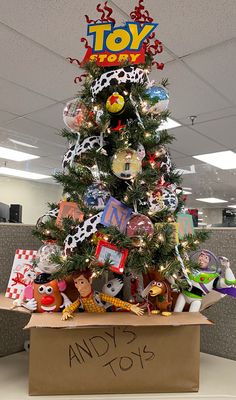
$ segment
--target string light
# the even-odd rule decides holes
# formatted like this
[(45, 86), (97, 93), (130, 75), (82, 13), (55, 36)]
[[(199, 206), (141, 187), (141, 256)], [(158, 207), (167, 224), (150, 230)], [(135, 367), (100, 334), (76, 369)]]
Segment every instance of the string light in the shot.
[(148, 132), (145, 132), (144, 136), (146, 137), (150, 137), (152, 135)]
[(87, 127), (92, 127), (93, 124), (89, 121), (87, 125), (89, 126)]
[(107, 130), (107, 133), (111, 134), (109, 133), (111, 133), (111, 129), (109, 127)]
[(124, 95), (128, 95), (128, 92), (124, 90), (123, 93)]
[(158, 240), (161, 242), (164, 242), (165, 238), (164, 240), (164, 235), (163, 234), (159, 234), (158, 236)]
[(85, 261), (87, 264), (89, 261), (88, 257)]
[(94, 110), (95, 112), (98, 111), (98, 106), (94, 106)]
[(165, 268), (162, 264), (160, 267), (160, 271), (163, 271)]
[(128, 195), (124, 196), (124, 201), (128, 201), (128, 196), (126, 196)]
[(194, 243), (194, 244), (198, 245), (200, 243), (199, 240), (195, 240)]

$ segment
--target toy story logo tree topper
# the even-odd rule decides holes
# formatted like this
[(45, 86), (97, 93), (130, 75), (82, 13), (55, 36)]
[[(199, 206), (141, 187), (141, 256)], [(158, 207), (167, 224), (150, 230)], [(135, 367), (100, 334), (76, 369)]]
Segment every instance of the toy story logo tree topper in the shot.
[(113, 23), (90, 24), (88, 25), (87, 36), (93, 35), (93, 46), (88, 48), (83, 63), (90, 60), (95, 61), (98, 65), (107, 66), (118, 66), (122, 63), (127, 61), (133, 64), (139, 64), (145, 61), (145, 52), (142, 46), (144, 42), (150, 35), (158, 25), (157, 23), (145, 23), (141, 26), (139, 22), (126, 22), (125, 26), (117, 27), (115, 28)]
[[(116, 20), (111, 17), (113, 10), (107, 5), (107, 1), (103, 4), (98, 4), (96, 9), (100, 14), (100, 18), (96, 20), (90, 19), (88, 15), (85, 15), (86, 21), (88, 25), (87, 30), (87, 37), (92, 38), (92, 45), (89, 45), (88, 39), (84, 37), (80, 39), (84, 44), (86, 49), (86, 53), (82, 62), (75, 58), (67, 57), (69, 62), (83, 68), (86, 63), (93, 60), (97, 65), (105, 67), (121, 66), (123, 63), (140, 64), (145, 63), (145, 58), (148, 54), (151, 59), (151, 64), (156, 66), (156, 68), (162, 70), (165, 65), (154, 60), (155, 56), (163, 51), (163, 47), (162, 42), (157, 39), (154, 32), (159, 23), (153, 23), (153, 18), (150, 17), (149, 13), (142, 4), (144, 0), (139, 0), (138, 4), (130, 14), (131, 21), (127, 22), (123, 26), (115, 27)], [(85, 73), (73, 79), (75, 83), (81, 82), (83, 77), (87, 77)]]

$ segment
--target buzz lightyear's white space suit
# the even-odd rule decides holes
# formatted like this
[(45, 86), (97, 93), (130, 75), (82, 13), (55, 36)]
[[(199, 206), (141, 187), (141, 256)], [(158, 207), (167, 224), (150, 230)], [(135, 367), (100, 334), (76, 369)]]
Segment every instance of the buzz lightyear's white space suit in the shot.
[(225, 267), (225, 272), (224, 277), (218, 272), (213, 272), (206, 269), (202, 269), (196, 270), (196, 272), (189, 275), (192, 285), (191, 289), (185, 290), (179, 294), (174, 310), (174, 312), (182, 312), (186, 303), (190, 305), (189, 312), (198, 312), (200, 309), (203, 297), (213, 290), (223, 288), (228, 288), (236, 284), (236, 280), (234, 275), (230, 267), (229, 260), (223, 257), (221, 262)]

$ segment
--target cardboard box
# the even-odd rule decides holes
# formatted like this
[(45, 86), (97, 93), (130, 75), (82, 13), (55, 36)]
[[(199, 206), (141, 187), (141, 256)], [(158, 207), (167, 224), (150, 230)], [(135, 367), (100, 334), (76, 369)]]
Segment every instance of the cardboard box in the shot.
[(78, 394), (133, 393), (194, 392), (198, 391), (199, 383), (200, 324), (212, 324), (201, 313), (174, 313), (170, 318), (157, 315), (139, 317), (129, 313), (121, 312), (117, 313), (96, 314), (82, 313), (76, 315), (74, 319), (67, 321), (61, 321), (61, 313), (43, 314), (33, 313), (26, 328), (31, 329), (29, 383), (29, 395), (35, 395)]

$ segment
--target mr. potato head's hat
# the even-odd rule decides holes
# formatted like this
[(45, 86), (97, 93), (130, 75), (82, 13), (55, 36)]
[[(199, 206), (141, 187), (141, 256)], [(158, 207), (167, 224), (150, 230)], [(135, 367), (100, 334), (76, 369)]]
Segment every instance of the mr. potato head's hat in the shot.
[(37, 276), (34, 281), (35, 284), (44, 284), (48, 283), (53, 280), (52, 277), (52, 275), (47, 273), (42, 273), (38, 275)]

